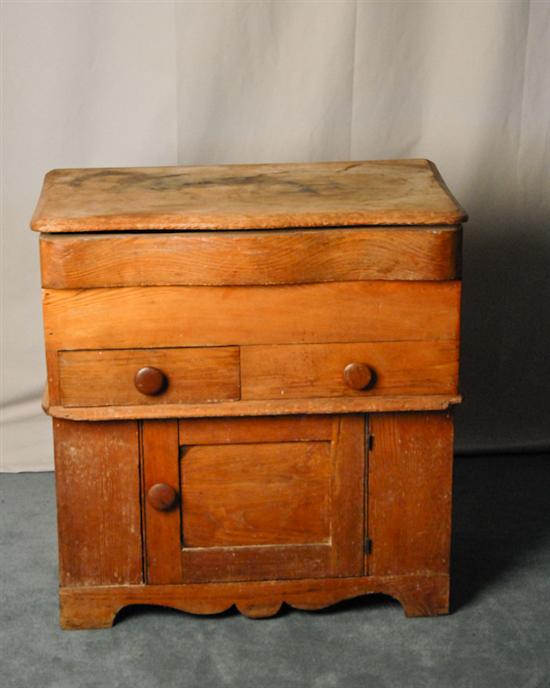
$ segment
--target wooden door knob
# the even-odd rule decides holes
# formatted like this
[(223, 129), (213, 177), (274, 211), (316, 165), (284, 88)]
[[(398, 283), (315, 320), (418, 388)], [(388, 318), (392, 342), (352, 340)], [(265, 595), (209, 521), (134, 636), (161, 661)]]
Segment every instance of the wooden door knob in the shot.
[(150, 396), (153, 396), (161, 393), (165, 388), (167, 384), (167, 377), (162, 371), (157, 368), (151, 367), (144, 367), (137, 371), (134, 380), (135, 386), (140, 393)]
[(374, 376), (372, 369), (365, 363), (352, 362), (345, 366), (343, 375), (346, 385), (352, 389), (357, 390), (363, 390), (369, 386), (373, 382)]
[(148, 491), (147, 497), (150, 505), (157, 510), (162, 511), (167, 511), (173, 508), (177, 501), (178, 495), (176, 490), (171, 486), (165, 483), (155, 483)]

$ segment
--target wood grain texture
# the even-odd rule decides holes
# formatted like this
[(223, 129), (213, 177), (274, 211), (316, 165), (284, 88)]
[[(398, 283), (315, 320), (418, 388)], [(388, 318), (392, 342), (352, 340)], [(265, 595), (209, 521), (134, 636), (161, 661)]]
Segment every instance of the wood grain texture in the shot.
[[(457, 393), (458, 371), (458, 342), (441, 340), (426, 342), (398, 342), (253, 346), (241, 347), (241, 396), (243, 400), (341, 397), (452, 394)], [(365, 363), (375, 374), (368, 388), (359, 390), (350, 388), (346, 382), (344, 372), (346, 366), (352, 362)]]
[(214, 404), (200, 404), (141, 406), (126, 406), (69, 408), (55, 405), (47, 405), (43, 408), (50, 416), (75, 420), (92, 420), (127, 419), (192, 418), (200, 416), (207, 418), (225, 417), (233, 415), (238, 417), (272, 415), (360, 413), (399, 411), (435, 411), (447, 409), (451, 406), (461, 403), (462, 399), (461, 395), (424, 395), (422, 396), (400, 396), (382, 397), (299, 399), (291, 400), (284, 399), (256, 401), (222, 402)]
[(50, 404), (56, 407), (60, 402), (58, 350), (153, 348), (162, 347), (305, 343), (458, 339), (459, 324), (460, 282), (376, 282), (342, 282), (308, 285), (257, 287), (180, 287), (113, 288), (78, 290), (43, 290), (43, 305)]
[(179, 438), (180, 444), (193, 445), (202, 445), (256, 443), (260, 441), (289, 442), (300, 442), (332, 440), (334, 420), (328, 415), (292, 415), (294, 416), (264, 417), (261, 423), (251, 423), (248, 418), (233, 417), (229, 418), (220, 418), (213, 424), (209, 418), (194, 418), (190, 420), (183, 419), (179, 421)]
[[(331, 444), (326, 438), (329, 420), (332, 440), (334, 419), (286, 417), (210, 421), (211, 435), (218, 444), (204, 444), (206, 427), (203, 419), (180, 423), (180, 432), (187, 440), (181, 448), (182, 510), (183, 549), (182, 554), (182, 582), (198, 582), (327, 576), (331, 554), (330, 531), (331, 481), (332, 477)], [(248, 434), (249, 438), (256, 437), (256, 442), (238, 443)], [(188, 444), (194, 435), (200, 443), (194, 447)]]
[(284, 580), (307, 578), (322, 578), (328, 576), (331, 566), (331, 544), (286, 544), (284, 545), (264, 545), (221, 548), (186, 548), (181, 551), (182, 569), (182, 583), (212, 583), (228, 581), (252, 581), (277, 579)]
[(364, 530), (365, 514), (363, 510), (365, 487), (365, 470), (366, 456), (365, 433), (365, 417), (360, 414), (336, 416), (334, 424), (333, 447), (332, 494), (330, 511), (331, 515), (331, 563), (330, 574), (334, 576), (343, 575), (362, 575), (364, 571)]
[(55, 455), (59, 545), (59, 573), (61, 586), (79, 586), (141, 583), (142, 579), (142, 554), (140, 508), (138, 428), (136, 422), (77, 423), (56, 418), (53, 423)]
[(369, 455), (368, 468), (368, 519), (369, 536), (372, 540), (372, 553), (369, 559), (369, 573), (376, 576), (430, 573), (448, 574), (449, 567), (451, 524), (453, 438), (453, 424), (449, 414), (397, 413), (393, 414), (373, 414), (368, 421), (373, 440), (373, 447)]
[(103, 628), (113, 625), (117, 612), (126, 606), (143, 604), (164, 606), (195, 614), (215, 614), (224, 612), (234, 605), (243, 614), (252, 618), (259, 618), (275, 614), (283, 604), (302, 610), (317, 610), (344, 600), (374, 593), (392, 596), (400, 602), (407, 616), (431, 616), (449, 613), (449, 576), (444, 574), (422, 574), (424, 575), (378, 576), (293, 580), (275, 580), (241, 583), (215, 583), (153, 586), (110, 586), (86, 588), (60, 588), (61, 626), (65, 629)]
[(185, 446), (181, 460), (181, 492), (183, 503), (183, 547), (213, 547), (324, 543), (330, 540), (329, 504), (331, 471), (330, 441), (266, 442), (261, 443)]
[[(305, 422), (303, 418), (264, 418), (211, 421), (212, 435), (219, 443), (205, 444), (205, 420), (197, 419), (197, 431), (192, 430), (193, 420), (185, 421), (180, 431), (182, 438), (198, 437), (198, 445), (184, 444), (181, 451), (181, 468), (177, 469), (173, 448), (159, 447), (161, 442), (146, 444), (148, 420), (143, 423), (144, 490), (157, 481), (171, 485), (179, 474), (181, 501), (177, 508), (166, 514), (155, 512), (146, 503), (147, 549), (162, 550), (162, 564), (158, 564), (160, 557), (148, 556), (149, 582), (159, 583), (159, 575), (183, 582), (199, 582), (233, 580), (289, 579), (333, 575), (361, 575), (363, 571), (363, 517), (364, 425), (357, 416), (331, 418), (331, 435), (327, 440), (327, 419), (318, 417), (319, 431), (315, 438), (313, 418)], [(254, 443), (239, 443), (247, 423), (254, 437), (264, 437)], [(162, 432), (162, 426), (152, 422), (153, 433)], [(163, 516), (170, 516), (165, 525), (160, 523)], [(175, 524), (176, 517), (181, 518), (181, 528)], [(169, 430), (171, 446), (173, 430), (170, 424)], [(153, 465), (149, 468), (149, 454)]]
[[(152, 584), (180, 583), (182, 577), (181, 566), (181, 499), (177, 499), (174, 509), (167, 511), (157, 511), (144, 500), (144, 530), (146, 561), (146, 582)], [(178, 431), (177, 420), (159, 420), (141, 422), (142, 450), (143, 491), (146, 495), (151, 487), (158, 483), (165, 483), (178, 490), (180, 485)]]
[(460, 282), (375, 282), (341, 282), (307, 285), (259, 287), (181, 287), (114, 288), (78, 290), (43, 290), (43, 300), (46, 344), (49, 351), (64, 349), (140, 348), (212, 345), (228, 345), (428, 340), (458, 339)]
[[(317, 609), (357, 595), (380, 591), (398, 598), (410, 616), (448, 612), (452, 450), (452, 419), (444, 409), (460, 401), (457, 391), (460, 291), (460, 224), (466, 217), (431, 162), (420, 160), (200, 167), (56, 170), (48, 174), (31, 226), (42, 233), (41, 252), (48, 389), (43, 403), (50, 414), (82, 421), (54, 419), (59, 517), (62, 626), (70, 629), (110, 625), (118, 609), (127, 604), (159, 604), (196, 613), (218, 613), (233, 605), (251, 619), (274, 615), (285, 602), (300, 609)], [(373, 545), (366, 554), (365, 536)]]
[(31, 223), (32, 229), (44, 232), (64, 232), (187, 229), (247, 229), (368, 225), (419, 225), (458, 224), (467, 217), (446, 187), (432, 162), (412, 158), (408, 160), (213, 166), (206, 167), (109, 168), (53, 170), (46, 175), (41, 195)]
[(151, 234), (130, 234), (41, 235), (40, 243), (42, 287), (55, 289), (130, 286), (187, 285), (258, 285), (370, 280), (453, 280), (459, 276), (460, 227), (372, 227), (352, 229), (296, 230), (233, 232), (229, 231)]
[[(292, 578), (338, 575), (361, 575), (363, 571), (363, 526), (364, 424), (360, 415), (332, 418), (331, 442), (314, 440), (313, 425), (310, 421), (305, 427), (302, 418), (270, 419), (247, 419), (253, 435), (264, 429), (264, 444), (224, 445), (185, 447), (182, 456), (183, 529), (184, 537), (183, 561), (184, 581), (258, 580), (271, 577)], [(185, 541), (187, 508), (191, 509), (191, 526), (198, 526), (190, 538), (196, 543)], [(186, 500), (186, 462), (190, 455), (192, 461), (190, 481), (191, 492)], [(326, 437), (326, 419), (318, 418), (320, 439)], [(292, 441), (281, 442), (278, 433), (288, 438), (291, 425), (296, 425)], [(232, 424), (237, 436), (242, 436), (243, 422)], [(307, 430), (307, 439), (297, 437), (301, 428)], [(229, 431), (225, 422), (224, 433)]]
[[(223, 347), (187, 348), (183, 347), (176, 349), (144, 349), (59, 351), (59, 371), (61, 402), (64, 406), (95, 406), (200, 403), (240, 399), (239, 347)], [(136, 372), (147, 365), (161, 369), (167, 381), (166, 389), (159, 394), (151, 396), (140, 393), (135, 384)]]

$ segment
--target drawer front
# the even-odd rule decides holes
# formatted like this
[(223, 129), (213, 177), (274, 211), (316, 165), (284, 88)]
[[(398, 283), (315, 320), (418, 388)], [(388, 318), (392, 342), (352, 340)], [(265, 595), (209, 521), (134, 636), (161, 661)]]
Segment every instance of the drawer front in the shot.
[[(385, 396), (454, 394), (456, 387), (456, 350), (459, 328), (460, 282), (401, 282), (363, 281), (283, 286), (207, 287), (190, 286), (64, 290), (44, 290), (44, 315), (50, 406), (70, 408), (130, 407), (149, 412), (180, 406), (179, 416), (195, 404), (195, 415), (206, 415), (215, 407), (224, 408), (223, 414), (268, 412), (249, 404), (287, 404), (296, 399), (294, 408), (274, 408), (272, 412), (304, 412), (305, 399), (338, 399), (357, 406), (322, 409), (316, 406), (316, 412), (364, 411), (357, 404)], [(148, 397), (134, 387), (134, 375), (142, 367), (159, 367), (170, 379), (163, 393)], [(349, 362), (366, 363), (373, 368), (377, 380), (366, 389), (350, 389), (342, 383), (342, 367)], [(239, 378), (241, 364), (244, 368), (242, 395)]]
[(241, 354), (241, 398), (245, 400), (315, 398), (323, 397), (436, 394), (451, 394), (456, 392), (458, 369), (458, 344), (454, 341), (436, 341), (430, 342), (415, 341), (411, 342), (384, 342), (362, 343), (255, 346), (243, 347)]
[(236, 400), (240, 397), (240, 378), (239, 347), (222, 347), (155, 349), (60, 351), (58, 357), (61, 404), (68, 407), (91, 406), (203, 403)]

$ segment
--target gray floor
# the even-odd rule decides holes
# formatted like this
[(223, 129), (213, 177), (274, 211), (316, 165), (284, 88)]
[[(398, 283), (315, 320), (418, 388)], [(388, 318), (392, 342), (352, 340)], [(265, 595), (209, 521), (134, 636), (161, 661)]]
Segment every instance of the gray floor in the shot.
[(0, 685), (5, 688), (193, 687), (234, 686), (260, 688), (264, 686), (360, 687), (433, 687), (528, 688), (550, 687), (550, 456), (468, 458), (457, 461), (455, 475), (454, 611), (450, 616), (431, 619), (406, 619), (397, 603), (382, 597), (363, 598), (322, 612), (285, 611), (276, 618), (253, 622), (231, 612), (218, 617), (196, 617), (168, 610), (149, 608), (124, 611), (112, 630), (61, 632), (58, 627), (56, 589), (56, 548), (53, 479), (51, 474), (0, 475), (1, 512), (2, 600), (0, 611)]

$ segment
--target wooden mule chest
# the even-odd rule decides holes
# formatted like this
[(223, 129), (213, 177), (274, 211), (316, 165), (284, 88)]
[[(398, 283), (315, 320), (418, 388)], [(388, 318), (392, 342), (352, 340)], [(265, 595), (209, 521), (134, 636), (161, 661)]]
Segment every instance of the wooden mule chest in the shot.
[(48, 378), (43, 408), (53, 417), (59, 537), (61, 620), (63, 628), (108, 627), (124, 605), (158, 604), (200, 614), (220, 612), (234, 605), (248, 617), (275, 615), (283, 602), (300, 609), (315, 609), (366, 593), (385, 593), (398, 599), (409, 617), (448, 612), (453, 424), (450, 409), (461, 400), (457, 390), (460, 294), (460, 225), (467, 217), (446, 188), (434, 165), (424, 159), (344, 163), (54, 170), (47, 175), (31, 226), (40, 236), (45, 338)]

